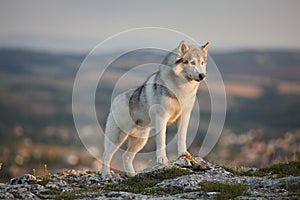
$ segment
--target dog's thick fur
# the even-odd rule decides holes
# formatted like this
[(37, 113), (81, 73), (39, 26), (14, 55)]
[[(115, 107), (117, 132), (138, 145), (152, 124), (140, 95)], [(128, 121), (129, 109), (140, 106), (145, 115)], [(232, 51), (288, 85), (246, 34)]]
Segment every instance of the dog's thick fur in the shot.
[(134, 90), (127, 91), (117, 96), (114, 100), (111, 106), (111, 110), (107, 120), (105, 134), (104, 149), (102, 169), (102, 177), (104, 178), (110, 174), (110, 165), (113, 155), (124, 142), (129, 138), (128, 148), (123, 155), (123, 160), (124, 170), (131, 176), (135, 175), (135, 171), (133, 167), (133, 160), (137, 152), (141, 150), (147, 142), (150, 130), (155, 127), (156, 129), (156, 149), (157, 162), (164, 165), (168, 160), (166, 154), (166, 126), (178, 120), (178, 156), (187, 153), (186, 140), (187, 129), (191, 113), (200, 81), (204, 79), (206, 75), (206, 64), (208, 47), (208, 43), (201, 47), (193, 46), (188, 46), (183, 40), (177, 49), (168, 54), (160, 66), (159, 71), (149, 76), (143, 85)]

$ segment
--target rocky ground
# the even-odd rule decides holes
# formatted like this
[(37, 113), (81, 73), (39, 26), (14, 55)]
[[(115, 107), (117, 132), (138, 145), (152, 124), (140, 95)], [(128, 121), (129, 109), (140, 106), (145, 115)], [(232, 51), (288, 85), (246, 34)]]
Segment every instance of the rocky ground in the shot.
[(287, 166), (292, 166), (292, 175), (288, 175), (284, 173), (279, 173), (277, 168), (266, 170), (262, 170), (243, 168), (236, 170), (220, 167), (200, 159), (185, 155), (172, 162), (164, 166), (155, 166), (140, 173), (136, 176), (130, 178), (116, 173), (112, 175), (112, 178), (102, 179), (98, 172), (80, 171), (70, 170), (65, 172), (61, 172), (53, 175), (49, 174), (39, 177), (29, 174), (14, 178), (6, 183), (0, 183), (0, 199), (230, 199), (234, 198), (241, 199), (300, 199), (300, 189), (299, 162), (292, 164), (281, 165), (280, 171), (288, 171), (283, 168)]

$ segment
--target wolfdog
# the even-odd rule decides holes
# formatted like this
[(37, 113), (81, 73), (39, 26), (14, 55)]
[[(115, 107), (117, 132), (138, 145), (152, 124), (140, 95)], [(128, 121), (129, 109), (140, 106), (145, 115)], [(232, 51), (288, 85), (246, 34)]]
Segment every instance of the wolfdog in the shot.
[(133, 160), (135, 156), (145, 145), (148, 139), (150, 130), (155, 127), (156, 133), (156, 155), (158, 164), (165, 164), (169, 161), (166, 155), (166, 131), (167, 125), (178, 122), (178, 156), (188, 154), (186, 144), (186, 139), (187, 131), (191, 110), (192, 110), (199, 84), (206, 76), (206, 70), (208, 43), (200, 47), (192, 45), (189, 46), (185, 41), (182, 41), (177, 48), (170, 52), (159, 66), (159, 71), (149, 76), (143, 85), (135, 89), (127, 91), (117, 96), (112, 103), (109, 115), (107, 119), (106, 125), (102, 166), (102, 177), (110, 176), (110, 164), (113, 156), (117, 150), (127, 139), (129, 140), (127, 149), (123, 155), (123, 165), (124, 169), (129, 176), (134, 176), (136, 173), (133, 166)]

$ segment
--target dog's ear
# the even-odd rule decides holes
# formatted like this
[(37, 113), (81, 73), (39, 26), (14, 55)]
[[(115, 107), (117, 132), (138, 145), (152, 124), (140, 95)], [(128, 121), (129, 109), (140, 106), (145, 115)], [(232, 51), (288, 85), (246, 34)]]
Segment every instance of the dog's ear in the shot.
[(181, 57), (187, 52), (189, 48), (185, 41), (181, 41), (181, 42), (178, 48), (178, 53), (179, 57)]
[(209, 45), (209, 42), (206, 43), (206, 44), (202, 46), (202, 48), (205, 52), (206, 53), (207, 53)]

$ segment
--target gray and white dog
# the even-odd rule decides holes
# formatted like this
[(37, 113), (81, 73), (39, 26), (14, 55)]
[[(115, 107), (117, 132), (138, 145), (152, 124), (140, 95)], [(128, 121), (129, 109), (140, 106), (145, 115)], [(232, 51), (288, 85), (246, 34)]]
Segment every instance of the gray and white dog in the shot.
[(133, 165), (133, 160), (135, 156), (145, 145), (148, 139), (150, 130), (155, 127), (156, 131), (156, 149), (157, 163), (164, 164), (168, 162), (166, 154), (166, 129), (168, 125), (178, 121), (178, 155), (180, 156), (187, 153), (186, 140), (187, 129), (191, 113), (200, 81), (204, 79), (206, 75), (206, 70), (208, 43), (201, 47), (186, 44), (183, 40), (177, 48), (169, 53), (159, 67), (159, 71), (149, 76), (143, 85), (133, 90), (129, 90), (117, 96), (112, 103), (110, 113), (107, 120), (105, 133), (104, 150), (102, 166), (102, 177), (104, 178), (110, 174), (110, 164), (113, 156), (120, 146), (129, 138), (128, 148), (123, 155), (123, 161), (124, 169), (130, 177), (136, 174)]

